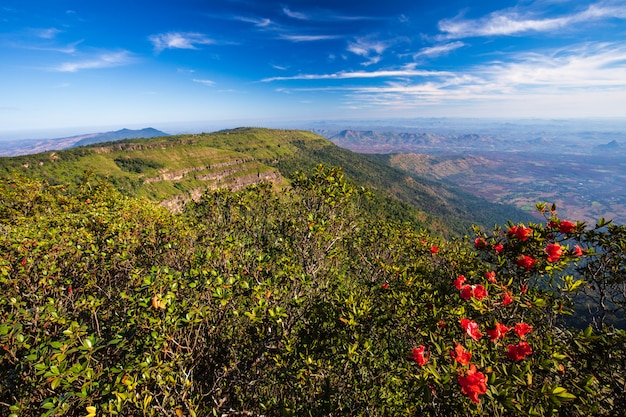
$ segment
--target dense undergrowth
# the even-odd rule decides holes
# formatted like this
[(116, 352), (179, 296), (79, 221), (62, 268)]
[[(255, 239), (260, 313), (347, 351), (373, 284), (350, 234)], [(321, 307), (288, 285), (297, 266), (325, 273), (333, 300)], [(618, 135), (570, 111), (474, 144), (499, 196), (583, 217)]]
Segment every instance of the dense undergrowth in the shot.
[[(601, 223), (593, 227), (558, 219), (553, 208), (540, 206), (547, 219), (542, 224), (509, 225), (462, 240), (442, 241), (410, 226), (377, 216), (370, 193), (347, 182), (341, 169), (318, 167), (312, 174), (294, 176), (290, 188), (276, 194), (270, 184), (260, 184), (235, 193), (223, 190), (209, 192), (176, 216), (151, 202), (122, 196), (109, 183), (86, 179), (78, 186), (52, 185), (24, 178), (3, 179), (0, 185), (0, 414), (14, 416), (196, 416), (222, 415), (312, 416), (621, 415), (626, 414), (624, 332), (604, 323), (606, 313), (623, 313), (625, 228)], [(585, 293), (596, 298), (586, 327), (570, 328), (564, 319), (576, 311), (571, 301)]]

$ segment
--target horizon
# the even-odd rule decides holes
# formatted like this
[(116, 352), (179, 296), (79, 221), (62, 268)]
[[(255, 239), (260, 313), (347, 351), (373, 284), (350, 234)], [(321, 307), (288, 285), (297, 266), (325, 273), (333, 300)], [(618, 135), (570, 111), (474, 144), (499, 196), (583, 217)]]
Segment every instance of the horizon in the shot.
[(243, 127), (304, 130), (321, 129), (325, 126), (336, 128), (360, 130), (377, 130), (392, 127), (396, 130), (424, 129), (425, 131), (442, 129), (441, 122), (447, 123), (445, 129), (469, 133), (478, 133), (493, 129), (500, 124), (512, 124), (526, 127), (531, 126), (554, 128), (554, 125), (566, 124), (571, 131), (589, 130), (606, 132), (626, 130), (626, 117), (548, 118), (502, 118), (486, 117), (482, 118), (460, 117), (414, 117), (408, 118), (337, 119), (311, 120), (233, 120), (195, 121), (178, 123), (164, 122), (157, 122), (150, 124), (136, 124), (97, 126), (71, 126), (48, 129), (36, 129), (16, 131), (0, 131), (0, 142), (13, 142), (62, 139), (86, 135), (108, 133), (126, 129), (137, 130), (153, 128), (169, 135), (189, 134), (205, 132), (206, 133)]
[(191, 0), (142, 3), (113, 1), (98, 5), (66, 0), (56, 2), (7, 0), (0, 10), (1, 89), (0, 106), (0, 138), (12, 132), (68, 130), (73, 128), (151, 126), (161, 124), (181, 125), (198, 123), (223, 126), (226, 121), (262, 121), (277, 124), (294, 120), (365, 119), (430, 117), (571, 119), (626, 116), (626, 4), (616, 0), (526, 1), (450, 2), (445, 5), (417, 4), (408, 0), (350, 2), (346, 1), (270, 1), (259, 3), (225, 0), (202, 4)]

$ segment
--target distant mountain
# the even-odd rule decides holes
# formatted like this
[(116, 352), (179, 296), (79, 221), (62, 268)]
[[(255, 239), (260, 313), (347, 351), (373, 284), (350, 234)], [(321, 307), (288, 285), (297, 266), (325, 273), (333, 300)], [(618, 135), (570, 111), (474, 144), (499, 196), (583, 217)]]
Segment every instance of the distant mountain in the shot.
[(92, 136), (82, 139), (75, 143), (72, 147), (83, 146), (97, 143), (117, 141), (125, 139), (142, 138), (148, 138), (168, 136), (170, 135), (168, 134), (150, 127), (138, 130), (132, 130), (124, 128), (120, 130), (96, 134)]
[(370, 130), (364, 131), (351, 129), (342, 131), (329, 137), (332, 142), (341, 147), (362, 153), (399, 153), (449, 150), (462, 151), (479, 148), (483, 150), (490, 150), (498, 148), (501, 142), (489, 136), (478, 134), (463, 134), (457, 135), (429, 133), (385, 131), (376, 131)]
[(593, 153), (599, 153), (603, 154), (610, 153), (612, 154), (619, 153), (623, 154), (625, 147), (615, 140), (608, 143), (599, 145), (598, 145), (593, 148)]
[(55, 150), (61, 150), (90, 144), (136, 138), (148, 138), (164, 136), (170, 136), (166, 133), (150, 127), (137, 130), (123, 129), (109, 132), (84, 134), (70, 137), (45, 139), (32, 139), (13, 141), (0, 141), (0, 156), (13, 156), (33, 154), (38, 153)]

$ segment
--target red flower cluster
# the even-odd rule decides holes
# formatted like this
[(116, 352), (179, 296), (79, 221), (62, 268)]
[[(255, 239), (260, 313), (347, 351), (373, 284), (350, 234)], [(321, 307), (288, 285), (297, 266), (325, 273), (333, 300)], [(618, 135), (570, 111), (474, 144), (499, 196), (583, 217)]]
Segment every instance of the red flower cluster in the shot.
[(566, 220), (562, 220), (559, 224), (559, 231), (564, 234), (572, 233), (576, 228), (576, 224), (572, 222)]
[(450, 350), (450, 354), (453, 360), (454, 360), (461, 365), (467, 365), (470, 363), (472, 355), (471, 352), (467, 351), (462, 345), (457, 343), (455, 347), (454, 351)]
[(532, 349), (530, 345), (525, 341), (520, 341), (517, 345), (509, 344), (507, 347), (507, 357), (512, 360), (517, 361), (523, 360), (528, 355), (532, 354)]
[(428, 361), (428, 354), (425, 350), (425, 346), (421, 345), (418, 347), (413, 347), (412, 352), (409, 356), (409, 358), (413, 360), (420, 366), (424, 366)]
[(536, 265), (537, 261), (537, 260), (530, 256), (526, 255), (522, 255), (516, 260), (516, 264), (521, 267), (527, 270), (531, 269)]
[(461, 290), (466, 279), (464, 275), (459, 275), (455, 281), (454, 282), (455, 287), (457, 290)]
[(477, 404), (480, 403), (479, 395), (484, 395), (487, 391), (487, 377), (481, 372), (477, 372), (476, 366), (472, 364), (464, 377), (463, 375), (458, 375), (458, 382), (462, 388), (462, 393), (468, 395), (471, 401)]
[(432, 246), (430, 250), (431, 253), (434, 254), (438, 253), (439, 249), (437, 246)]
[(505, 292), (503, 296), (503, 298), (502, 305), (505, 306), (510, 304), (513, 302), (513, 298), (512, 298), (510, 293), (509, 292)]
[(485, 273), (485, 278), (490, 282), (495, 284), (497, 282), (496, 279), (496, 272), (494, 271), (490, 271)]
[(514, 235), (520, 240), (525, 242), (528, 238), (528, 237), (532, 236), (533, 230), (530, 228), (523, 225), (519, 226), (512, 226), (508, 231), (509, 234)]
[(479, 284), (480, 285), (463, 285), (460, 290), (460, 297), (466, 300), (468, 300), (473, 297), (479, 300), (481, 300), (486, 297), (488, 293), (484, 286)]
[(572, 252), (572, 255), (579, 257), (584, 255), (582, 254), (584, 254), (581, 248), (577, 245), (576, 245)]
[(562, 255), (563, 254), (563, 250), (561, 246), (555, 243), (549, 243), (546, 248), (545, 251), (548, 255), (547, 261), (553, 263), (558, 261)]
[(486, 331), (487, 333), (490, 337), (491, 342), (495, 342), (499, 339), (503, 339), (506, 337), (506, 333), (512, 329), (500, 323), (496, 323), (496, 325), (494, 329), (489, 329)]
[(521, 323), (516, 324), (514, 328), (514, 331), (520, 339), (525, 339), (525, 335), (531, 331), (532, 331), (533, 327), (524, 322), (519, 322)]
[(494, 245), (494, 249), (497, 254), (499, 254), (504, 251), (504, 247), (501, 243), (497, 243), (499, 244)]
[(474, 321), (470, 320), (466, 318), (462, 318), (460, 321), (461, 326), (468, 336), (477, 341), (484, 335), (480, 332), (478, 324)]
[(488, 244), (484, 238), (476, 238), (475, 241), (475, 247), (478, 249), (482, 249), (488, 247)]

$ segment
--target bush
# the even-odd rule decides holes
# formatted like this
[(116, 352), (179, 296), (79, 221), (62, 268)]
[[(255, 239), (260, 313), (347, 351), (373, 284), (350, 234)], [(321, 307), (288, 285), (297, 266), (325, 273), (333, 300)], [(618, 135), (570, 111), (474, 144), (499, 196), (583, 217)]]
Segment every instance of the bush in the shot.
[[(0, 410), (7, 416), (280, 415), (456, 416), (477, 415), (619, 415), (626, 412), (624, 387), (626, 338), (624, 332), (590, 317), (591, 326), (576, 329), (567, 325), (581, 289), (590, 292), (597, 287), (619, 289), (623, 284), (623, 228), (602, 223), (593, 228), (557, 218), (555, 208), (538, 207), (546, 216), (545, 224), (509, 225), (487, 233), (477, 230), (476, 239), (442, 241), (408, 225), (392, 222), (367, 210), (370, 193), (349, 183), (339, 168), (318, 167), (311, 175), (296, 174), (290, 188), (277, 195), (270, 184), (259, 184), (235, 193), (223, 190), (208, 192), (178, 216), (145, 201), (123, 197), (108, 184), (86, 180), (78, 187), (51, 186), (22, 178), (4, 179), (0, 184), (0, 292), (0, 379)], [(610, 308), (623, 310), (623, 300), (616, 296)]]

